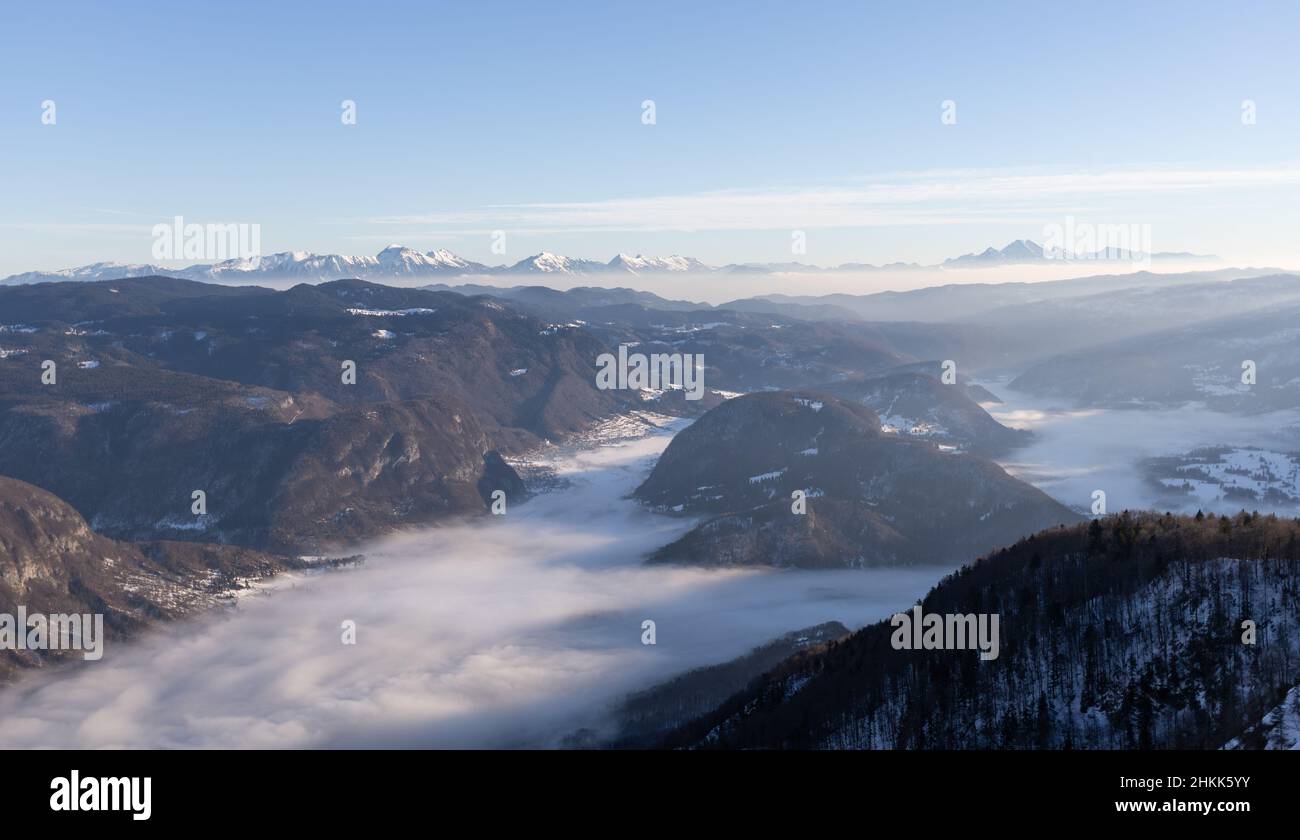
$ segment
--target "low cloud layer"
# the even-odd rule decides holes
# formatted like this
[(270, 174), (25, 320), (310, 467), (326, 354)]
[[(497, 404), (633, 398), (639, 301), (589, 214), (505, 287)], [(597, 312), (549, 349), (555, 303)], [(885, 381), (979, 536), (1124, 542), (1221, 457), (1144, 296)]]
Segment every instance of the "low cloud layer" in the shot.
[(1028, 446), (1015, 452), (1002, 463), (1008, 472), (1039, 487), (1068, 506), (1088, 509), (1094, 489), (1105, 490), (1110, 513), (1128, 509), (1169, 509), (1179, 512), (1235, 513), (1243, 507), (1265, 509), (1266, 505), (1228, 501), (1214, 503), (1188, 496), (1179, 507), (1170, 504), (1170, 493), (1160, 493), (1146, 481), (1139, 463), (1150, 457), (1185, 454), (1200, 447), (1258, 447), (1284, 452), (1300, 449), (1300, 411), (1246, 415), (1212, 412), (1199, 405), (1146, 410), (1078, 409), (1066, 407), (1061, 399), (1039, 398), (1010, 390), (999, 382), (988, 386), (1006, 402), (989, 410), (1002, 424), (1033, 430), (1037, 438)]
[[(611, 701), (691, 667), (730, 659), (781, 633), (831, 619), (858, 626), (907, 606), (942, 576), (939, 569), (829, 572), (716, 571), (643, 566), (644, 554), (684, 533), (690, 522), (648, 514), (626, 498), (669, 439), (663, 434), (567, 455), (556, 464), (574, 486), (511, 509), (506, 516), (389, 539), (368, 548), (364, 569), (284, 577), (268, 593), (243, 599), (236, 611), (159, 629), (140, 643), (109, 649), (101, 663), (30, 678), (0, 694), (0, 747), (73, 747), (552, 746), (579, 727), (603, 725)], [(641, 621), (657, 621), (657, 646), (641, 645)], [(342, 645), (340, 624), (347, 619), (357, 624), (357, 645)]]

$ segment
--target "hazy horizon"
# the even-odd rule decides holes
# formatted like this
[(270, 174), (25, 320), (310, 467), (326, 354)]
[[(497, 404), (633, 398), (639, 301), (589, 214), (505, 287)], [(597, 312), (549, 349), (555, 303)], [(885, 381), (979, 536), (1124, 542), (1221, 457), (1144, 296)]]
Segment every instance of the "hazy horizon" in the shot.
[[(1192, 278), (1228, 269), (1252, 273), (1300, 273), (1300, 269), (1263, 263), (1237, 264), (1214, 258), (1188, 260), (1160, 259), (1145, 267), (1125, 261), (1108, 262), (1080, 260), (1075, 262), (1010, 264), (971, 268), (926, 266), (904, 269), (793, 271), (752, 273), (736, 270), (723, 272), (597, 273), (503, 273), (402, 277), (368, 277), (349, 274), (312, 278), (281, 276), (201, 280), (222, 285), (259, 286), (282, 291), (300, 283), (313, 284), (341, 279), (362, 279), (386, 285), (415, 288), (439, 284), (501, 288), (536, 286), (562, 291), (577, 288), (621, 288), (652, 293), (664, 298), (714, 305), (760, 296), (819, 297), (831, 295), (868, 295), (885, 292), (907, 292), (954, 285), (1042, 283), (1096, 277), (1121, 277), (1145, 274), (1168, 276), (1185, 274)], [(163, 277), (206, 262), (159, 267)]]

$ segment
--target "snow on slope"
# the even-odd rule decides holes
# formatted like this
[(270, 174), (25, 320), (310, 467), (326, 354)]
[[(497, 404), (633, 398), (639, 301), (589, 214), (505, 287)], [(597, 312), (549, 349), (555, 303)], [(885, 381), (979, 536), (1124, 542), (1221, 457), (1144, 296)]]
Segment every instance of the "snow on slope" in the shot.
[(1265, 715), (1258, 726), (1253, 727), (1241, 737), (1232, 739), (1223, 748), (1230, 750), (1247, 749), (1246, 739), (1263, 738), (1262, 748), (1272, 750), (1300, 750), (1300, 686), (1291, 689), (1281, 703)]

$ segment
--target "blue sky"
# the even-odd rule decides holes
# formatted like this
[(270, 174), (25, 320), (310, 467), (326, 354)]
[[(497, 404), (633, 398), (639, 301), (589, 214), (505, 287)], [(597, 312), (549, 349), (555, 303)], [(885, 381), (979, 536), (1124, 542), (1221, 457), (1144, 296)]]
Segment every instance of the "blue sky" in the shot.
[[(1293, 3), (813, 3), (220, 3), (44, 3), (7, 6), (0, 56), (0, 274), (109, 260), (150, 262), (151, 225), (181, 214), (189, 221), (259, 223), (263, 249), (372, 254), (392, 240), (425, 250), (441, 246), (486, 262), (513, 261), (541, 249), (606, 259), (618, 251), (690, 254), (712, 262), (790, 259), (790, 231), (806, 230), (808, 262), (934, 260), (1040, 232), (1069, 213), (1086, 222), (1151, 224), (1155, 249), (1220, 253), (1239, 262), (1292, 264), (1300, 193), (1300, 7)], [(490, 230), (507, 230), (508, 253), (492, 256)], [(357, 125), (341, 124), (343, 99), (357, 102)], [(1257, 124), (1242, 125), (1241, 102), (1256, 102)], [(943, 100), (956, 101), (956, 125), (939, 120)], [(656, 124), (643, 125), (641, 102), (655, 100)], [(56, 102), (56, 124), (40, 122), (44, 100)]]

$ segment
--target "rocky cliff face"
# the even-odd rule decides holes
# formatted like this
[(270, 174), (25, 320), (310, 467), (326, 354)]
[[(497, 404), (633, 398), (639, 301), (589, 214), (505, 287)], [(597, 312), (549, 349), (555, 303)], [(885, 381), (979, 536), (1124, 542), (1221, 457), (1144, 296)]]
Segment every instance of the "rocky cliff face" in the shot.
[[(170, 542), (133, 543), (116, 541), (95, 533), (75, 509), (52, 494), (24, 482), (0, 476), (0, 613), (14, 616), (22, 605), (29, 614), (102, 613), (107, 644), (131, 635), (156, 620), (175, 617), (213, 605), (253, 580), (287, 569), (308, 567), (304, 561), (233, 546)], [(12, 675), (16, 668), (40, 666), (64, 659), (81, 660), (80, 652), (4, 651), (0, 651), (0, 682)]]

